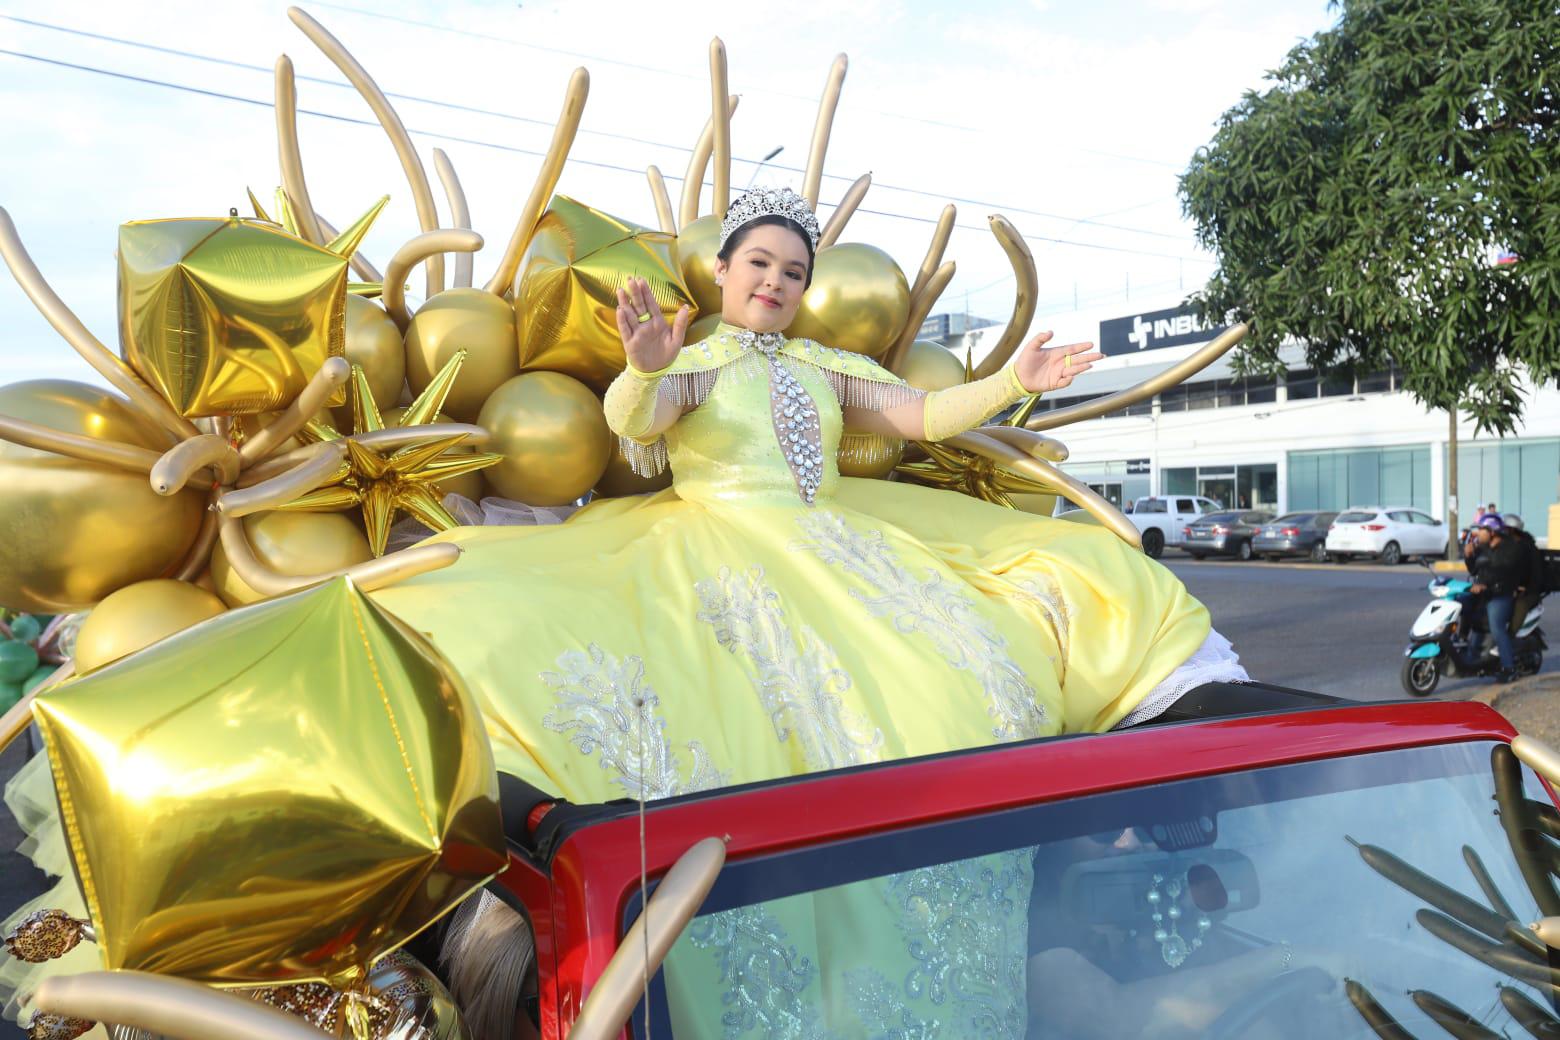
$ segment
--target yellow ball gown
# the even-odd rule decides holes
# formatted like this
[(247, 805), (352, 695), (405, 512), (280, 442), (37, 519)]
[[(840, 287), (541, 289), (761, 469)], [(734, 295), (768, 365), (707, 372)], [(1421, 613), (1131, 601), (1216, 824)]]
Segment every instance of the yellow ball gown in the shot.
[[(792, 339), (784, 363), (816, 410), (824, 470), (813, 504), (804, 503), (790, 457), (781, 449), (765, 361), (720, 330), (709, 340), (684, 348), (669, 376), (697, 389), (697, 404), (665, 434), (674, 486), (656, 495), (599, 501), (560, 526), (459, 528), (435, 537), (465, 550), (456, 565), (372, 594), (381, 604), (430, 637), (466, 680), (486, 715), (499, 769), (578, 804), (644, 793), (652, 797), (1046, 735), (1109, 729), (1197, 649), (1209, 634), (1208, 613), (1169, 571), (1101, 529), (1000, 508), (956, 493), (885, 481), (841, 478), (834, 461), (842, 429), (842, 403), (889, 399), (902, 383), (869, 360)], [(658, 746), (637, 763), (639, 702)]]
[[(465, 550), (456, 565), (372, 594), (382, 605), (428, 636), (462, 675), (485, 715), (498, 769), (577, 804), (640, 796), (653, 799), (724, 786), (1021, 739), (1110, 729), (1202, 646), (1210, 631), (1208, 613), (1169, 571), (1100, 528), (1033, 516), (949, 492), (884, 481), (841, 478), (835, 465), (844, 407), (904, 400), (905, 385), (869, 360), (795, 339), (779, 359), (802, 393), (776, 401), (767, 363), (721, 328), (709, 340), (684, 348), (669, 376), (692, 408), (644, 456), (670, 459), (674, 486), (658, 494), (597, 502), (555, 527), (464, 527), (435, 536)], [(1023, 854), (1005, 853), (718, 914), (696, 922), (666, 964), (677, 1036), (866, 1036), (887, 1019), (941, 1023), (955, 1035), (1020, 1035), (1023, 1021), (1023, 920), (1032, 869)], [(899, 980), (926, 966), (910, 953), (937, 936), (904, 932), (913, 906), (941, 905), (943, 927), (975, 928), (992, 939), (978, 1000), (947, 1007), (947, 988), (934, 980), (902, 992)], [(779, 419), (790, 406), (809, 410), (824, 461), (810, 503)], [(810, 976), (763, 981), (745, 975), (776, 959), (809, 965)], [(50, 870), (64, 865), (56, 834), (47, 834)], [(708, 1008), (739, 1012), (735, 1027)]]

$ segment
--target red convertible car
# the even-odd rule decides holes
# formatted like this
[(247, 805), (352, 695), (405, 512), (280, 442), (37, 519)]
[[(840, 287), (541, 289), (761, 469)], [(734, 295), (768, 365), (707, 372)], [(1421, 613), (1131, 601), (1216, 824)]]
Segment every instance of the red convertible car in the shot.
[[(530, 921), (536, 944), (535, 994), (527, 1009), (542, 1037), (942, 1036), (1119, 1037), (1557, 1037), (1560, 960), (1528, 924), (1559, 913), (1560, 821), (1550, 789), (1512, 753), (1513, 730), (1494, 710), (1472, 703), (1353, 704), (1275, 687), (1212, 685), (1190, 694), (1157, 724), (1105, 735), (1055, 738), (850, 769), (654, 802), (573, 806), (507, 778), (503, 798), (513, 862), (491, 890)], [(897, 935), (851, 936), (850, 971), (913, 987), (941, 1021), (903, 1014), (879, 1032), (838, 1026), (839, 994), (830, 992), (830, 966), (847, 957), (817, 936), (811, 945), (781, 947), (773, 964), (740, 963), (731, 935), (714, 925), (808, 900), (866, 889), (932, 892), (917, 882), (963, 871), (982, 913), (955, 913), (932, 897), (902, 904), (925, 928), (909, 980), (900, 967), (906, 948)], [(669, 958), (724, 958), (717, 978), (730, 987), (716, 999), (689, 1000), (659, 965)], [(1000, 995), (1004, 980), (1017, 983), (1005, 1023), (961, 1019), (973, 991)], [(636, 925), (648, 892), (650, 928)], [(991, 953), (1007, 943), (1017, 966)], [(999, 877), (999, 862), (1022, 868)]]

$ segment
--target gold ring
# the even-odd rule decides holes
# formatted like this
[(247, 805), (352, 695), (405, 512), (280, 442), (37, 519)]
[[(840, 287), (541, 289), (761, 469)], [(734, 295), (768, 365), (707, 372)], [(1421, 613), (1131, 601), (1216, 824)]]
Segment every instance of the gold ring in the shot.
[(637, 315), (637, 321), (640, 323), (645, 323), (651, 320), (651, 314), (647, 312)]
[(1064, 356), (1064, 369), (1070, 367), (1071, 363), (1072, 355), (1068, 354)]

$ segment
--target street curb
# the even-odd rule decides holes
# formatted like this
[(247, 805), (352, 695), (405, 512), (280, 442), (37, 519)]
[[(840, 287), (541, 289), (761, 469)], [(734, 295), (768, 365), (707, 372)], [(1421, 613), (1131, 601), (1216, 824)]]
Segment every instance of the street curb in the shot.
[(1518, 731), (1554, 746), (1560, 746), (1560, 673), (1550, 672), (1526, 677), (1510, 684), (1485, 686), (1466, 692), (1465, 699), (1488, 704), (1507, 718)]

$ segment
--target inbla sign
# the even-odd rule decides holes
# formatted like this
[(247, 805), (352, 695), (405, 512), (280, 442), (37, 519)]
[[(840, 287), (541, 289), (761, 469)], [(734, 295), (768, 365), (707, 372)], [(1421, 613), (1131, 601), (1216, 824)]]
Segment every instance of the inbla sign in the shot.
[(1207, 341), (1222, 332), (1226, 327), (1210, 327), (1202, 324), (1188, 307), (1169, 309), (1102, 321), (1100, 325), (1099, 349), (1108, 356), (1122, 355)]

